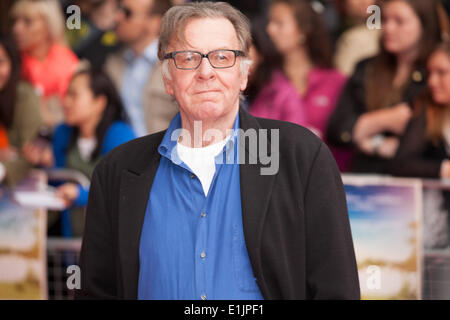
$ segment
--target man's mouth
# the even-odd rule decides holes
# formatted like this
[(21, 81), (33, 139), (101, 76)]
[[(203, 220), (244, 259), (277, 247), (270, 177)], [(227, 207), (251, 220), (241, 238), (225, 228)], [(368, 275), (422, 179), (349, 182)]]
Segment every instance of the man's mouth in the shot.
[(203, 91), (198, 91), (194, 94), (203, 94), (212, 93), (216, 93), (220, 91), (218, 90), (201, 90)]

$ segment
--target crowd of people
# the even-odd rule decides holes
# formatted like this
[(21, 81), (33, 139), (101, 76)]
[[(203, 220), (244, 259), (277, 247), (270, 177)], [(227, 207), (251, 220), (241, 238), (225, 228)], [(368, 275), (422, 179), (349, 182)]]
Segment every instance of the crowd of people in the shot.
[[(274, 0), (270, 1), (230, 1), (249, 17), (252, 26), (251, 69), (242, 107), (255, 116), (292, 122), (306, 127), (327, 143), (341, 171), (432, 178), (450, 178), (450, 43), (447, 4), (440, 0)], [(0, 176), (3, 185), (14, 186), (34, 167), (75, 169), (90, 177), (100, 158), (113, 148), (129, 140), (166, 129), (179, 110), (174, 98), (166, 92), (158, 57), (159, 31), (162, 17), (169, 8), (186, 1), (152, 0), (17, 0), (10, 9), (10, 32), (0, 36)], [(69, 208), (86, 205), (88, 189), (72, 183), (65, 183), (57, 187), (57, 192)], [(66, 7), (76, 4), (81, 10), (81, 28), (71, 29), (66, 26)], [(366, 22), (370, 15), (366, 10), (371, 4), (380, 7), (380, 28), (369, 28)], [(77, 235), (82, 233), (82, 223), (78, 223)]]

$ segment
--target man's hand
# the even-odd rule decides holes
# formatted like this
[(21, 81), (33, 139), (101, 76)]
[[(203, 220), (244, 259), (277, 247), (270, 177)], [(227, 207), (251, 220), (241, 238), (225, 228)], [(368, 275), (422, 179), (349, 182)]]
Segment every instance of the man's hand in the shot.
[(384, 158), (389, 159), (394, 157), (397, 151), (399, 144), (399, 139), (395, 137), (386, 137), (383, 142), (379, 147), (377, 150), (377, 154), (381, 157)]
[(52, 167), (54, 163), (53, 154), (52, 150), (51, 150), (50, 146), (43, 146), (36, 143), (32, 143), (28, 142), (30, 143), (25, 143), (22, 149), (23, 156), (27, 159), (28, 162), (35, 166), (40, 165), (46, 167)]
[(386, 110), (388, 113), (388, 118), (390, 130), (394, 133), (398, 135), (402, 135), (412, 115), (412, 111), (408, 104), (404, 103), (400, 103), (395, 106), (391, 108)]
[(440, 177), (444, 179), (450, 179), (450, 160), (444, 160), (441, 165), (440, 173)]
[(57, 188), (56, 191), (56, 195), (63, 200), (66, 206), (66, 208), (71, 206), (75, 200), (76, 200), (79, 195), (79, 190), (77, 185), (72, 183), (65, 183)]
[(361, 150), (365, 153), (371, 155), (377, 155), (383, 158), (389, 159), (394, 157), (397, 151), (399, 144), (399, 139), (395, 137), (385, 137), (380, 145), (375, 149), (373, 143), (372, 138), (365, 139), (358, 145)]

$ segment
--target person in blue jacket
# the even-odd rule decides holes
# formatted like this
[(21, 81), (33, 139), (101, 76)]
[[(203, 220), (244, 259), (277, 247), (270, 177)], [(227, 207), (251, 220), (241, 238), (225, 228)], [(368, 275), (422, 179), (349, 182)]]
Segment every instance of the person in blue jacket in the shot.
[[(52, 141), (52, 145), (44, 148), (36, 143), (31, 143), (24, 147), (24, 153), (28, 160), (36, 165), (47, 167), (74, 169), (91, 178), (94, 169), (99, 160), (112, 149), (136, 137), (130, 126), (125, 121), (124, 111), (121, 100), (110, 78), (102, 71), (85, 67), (74, 74), (63, 102), (64, 122), (55, 128)], [(68, 208), (75, 206), (85, 206), (87, 202), (89, 189), (73, 183), (65, 183), (57, 187), (57, 195), (61, 197)]]

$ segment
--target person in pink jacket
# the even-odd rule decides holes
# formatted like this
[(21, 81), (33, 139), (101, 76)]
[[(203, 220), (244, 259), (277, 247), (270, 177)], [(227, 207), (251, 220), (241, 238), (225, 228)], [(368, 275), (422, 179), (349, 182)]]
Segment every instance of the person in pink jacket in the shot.
[(245, 94), (249, 108), (249, 112), (253, 115), (259, 117), (292, 122), (306, 126), (307, 124), (303, 112), (304, 111), (303, 104), (297, 91), (282, 70), (282, 58), (265, 30), (266, 20), (260, 17), (254, 20), (251, 27), (253, 44), (250, 49), (250, 57), (252, 61), (250, 72), (249, 82)]
[[(318, 136), (324, 140), (329, 118), (335, 108), (339, 97), (347, 78), (337, 70), (332, 68), (331, 52), (326, 31), (320, 13), (316, 12), (308, 2), (282, 0), (278, 0), (271, 3), (268, 25), (254, 26), (253, 40), (256, 53), (253, 58), (257, 69), (271, 69), (270, 76), (266, 76), (265, 82), (261, 85), (257, 95), (251, 100), (250, 111), (253, 115), (268, 118), (293, 122), (308, 128)], [(341, 170), (346, 171), (351, 157), (351, 151), (330, 147)], [(263, 39), (259, 35), (265, 28), (279, 54), (275, 55), (271, 54), (267, 44), (257, 44), (258, 40)], [(250, 79), (251, 83), (263, 80), (259, 74), (257, 80)], [(253, 71), (255, 76), (261, 71)]]

